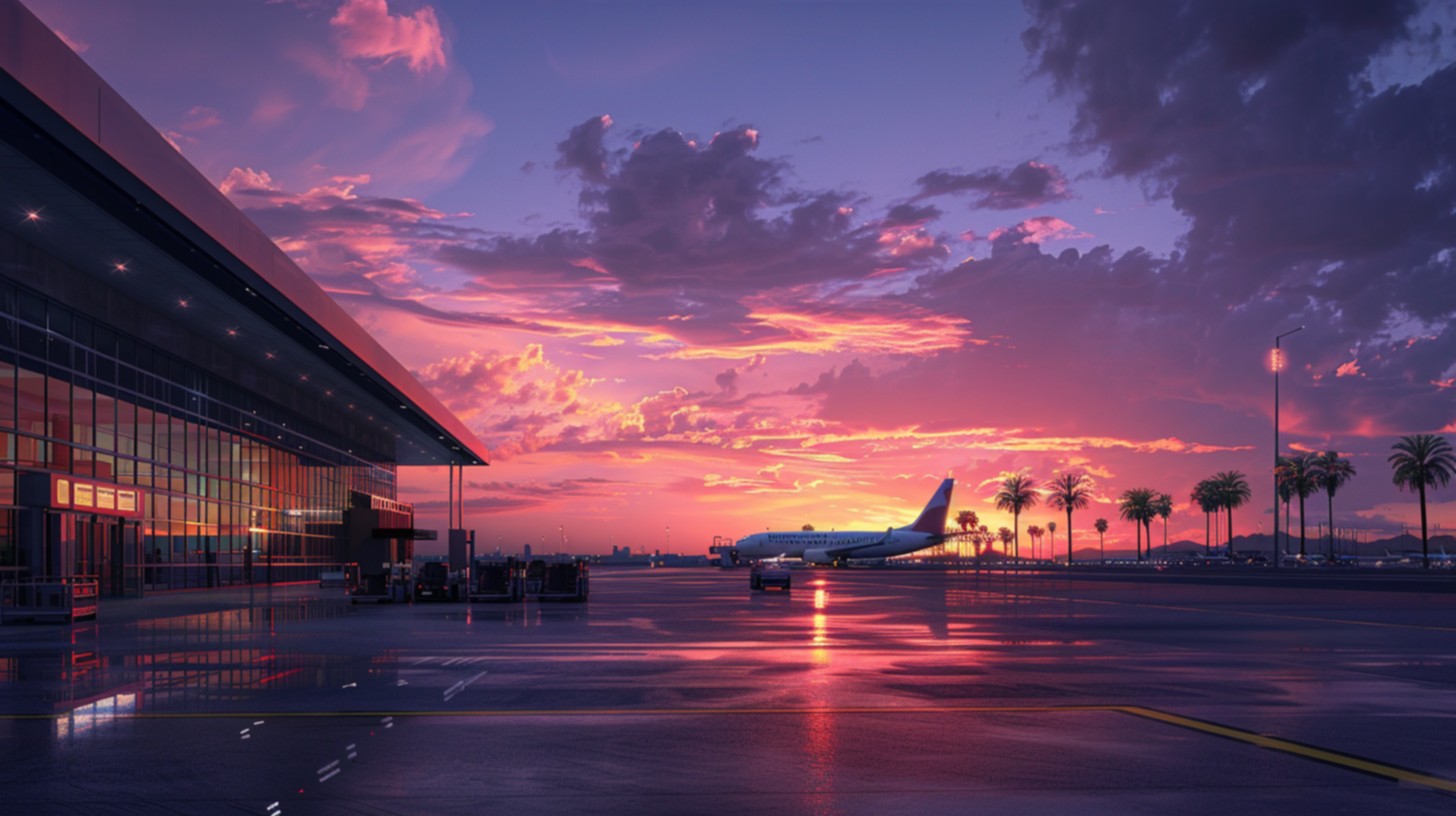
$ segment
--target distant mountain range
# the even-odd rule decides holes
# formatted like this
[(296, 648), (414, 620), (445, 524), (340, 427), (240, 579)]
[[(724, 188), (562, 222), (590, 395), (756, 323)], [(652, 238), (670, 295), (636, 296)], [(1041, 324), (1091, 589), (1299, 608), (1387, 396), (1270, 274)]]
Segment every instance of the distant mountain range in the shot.
[[(1340, 554), (1378, 556), (1387, 554), (1418, 553), (1422, 550), (1419, 535), (1404, 534), (1357, 544), (1345, 539), (1337, 540), (1337, 549)], [(1166, 547), (1157, 543), (1152, 549), (1153, 557), (1205, 552), (1203, 541), (1185, 540), (1172, 541)], [(1234, 551), (1261, 551), (1267, 554), (1271, 549), (1271, 535), (1261, 533), (1233, 537)], [(1439, 553), (1442, 547), (1450, 554), (1456, 555), (1456, 536), (1445, 532), (1429, 536), (1431, 554)], [(1307, 533), (1305, 551), (1311, 554), (1326, 554), (1328, 549), (1328, 539)], [(1073, 552), (1075, 561), (1097, 561), (1101, 555), (1095, 543), (1091, 546), (1077, 545)], [(1131, 558), (1135, 554), (1132, 546), (1114, 548), (1110, 546), (1105, 550), (1108, 558)], [(1290, 552), (1299, 552), (1297, 533), (1285, 546)], [(1054, 558), (1065, 560), (1065, 543), (1054, 551)], [(1022, 555), (1030, 558), (1031, 548), (1023, 542)], [(1220, 543), (1213, 549), (1227, 551), (1227, 543)], [(1080, 533), (1077, 540), (1083, 540)]]
[[(1378, 556), (1387, 553), (1419, 552), (1422, 547), (1419, 535), (1403, 534), (1358, 544), (1345, 539), (1336, 539), (1336, 550), (1342, 554)], [(1233, 537), (1233, 551), (1271, 551), (1272, 535), (1260, 533)], [(1166, 550), (1160, 543), (1151, 549), (1155, 556), (1205, 551), (1202, 541), (1180, 540), (1169, 544)], [(1456, 535), (1444, 533), (1430, 536), (1429, 545), (1432, 553), (1438, 553), (1443, 546), (1448, 553), (1456, 554)], [(1328, 538), (1306, 534), (1305, 551), (1309, 553), (1328, 553)], [(1299, 542), (1297, 534), (1289, 538), (1287, 544), (1281, 533), (1281, 542), (1287, 551), (1298, 552)], [(1096, 557), (1096, 548), (1078, 548), (1075, 554), (1077, 558)], [(1228, 547), (1225, 543), (1216, 546), (1226, 551)]]

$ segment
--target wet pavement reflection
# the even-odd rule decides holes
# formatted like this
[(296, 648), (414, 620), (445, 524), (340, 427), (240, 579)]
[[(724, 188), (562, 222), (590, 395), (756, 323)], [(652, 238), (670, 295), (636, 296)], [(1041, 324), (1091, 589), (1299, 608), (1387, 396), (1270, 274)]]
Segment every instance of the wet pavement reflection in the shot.
[[(601, 569), (589, 604), (351, 606), (340, 592), (296, 587), (114, 602), (92, 624), (0, 628), (0, 762), (8, 798), (34, 812), (138, 812), (160, 806), (185, 812), (472, 813), (485, 801), (511, 812), (719, 812), (725, 808), (793, 812), (1115, 812), (1326, 811), (1450, 812), (1456, 761), (1445, 724), (1456, 716), (1456, 600), (1448, 595), (1076, 581), (1054, 576), (825, 569), (796, 573), (791, 593), (749, 592), (744, 571)], [(1374, 762), (1373, 773), (1277, 746), (1242, 744), (1265, 734)], [(1386, 765), (1420, 771), (1399, 785), (1379, 776)], [(1158, 711), (1199, 721), (1179, 725)]]

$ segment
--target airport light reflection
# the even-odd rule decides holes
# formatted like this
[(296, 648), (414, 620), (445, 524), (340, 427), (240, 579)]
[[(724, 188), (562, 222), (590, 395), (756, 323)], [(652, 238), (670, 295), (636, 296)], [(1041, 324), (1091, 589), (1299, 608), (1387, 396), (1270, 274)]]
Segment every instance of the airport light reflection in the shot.
[(828, 643), (827, 630), (827, 615), (825, 611), (827, 607), (828, 593), (824, 588), (820, 587), (815, 590), (813, 603), (815, 611), (812, 620), (812, 643), (815, 647), (813, 655), (814, 663), (822, 665), (829, 663), (829, 652), (826, 647)]
[(86, 733), (99, 726), (109, 724), (117, 719), (130, 717), (135, 714), (137, 707), (137, 694), (133, 692), (108, 696), (77, 707), (55, 719), (56, 738), (61, 739)]

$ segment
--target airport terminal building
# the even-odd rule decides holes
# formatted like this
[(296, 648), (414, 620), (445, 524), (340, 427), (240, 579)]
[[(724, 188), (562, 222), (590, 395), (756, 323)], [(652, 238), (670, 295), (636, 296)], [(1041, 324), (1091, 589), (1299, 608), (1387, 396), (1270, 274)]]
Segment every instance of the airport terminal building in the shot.
[(148, 591), (316, 579), (320, 571), (348, 560), (371, 530), (413, 528), (412, 507), (397, 500), (396, 467), (403, 465), (484, 466), (489, 456), (480, 441), (49, 29), (15, 0), (0, 0), (0, 582), (95, 575), (102, 595), (137, 595)]

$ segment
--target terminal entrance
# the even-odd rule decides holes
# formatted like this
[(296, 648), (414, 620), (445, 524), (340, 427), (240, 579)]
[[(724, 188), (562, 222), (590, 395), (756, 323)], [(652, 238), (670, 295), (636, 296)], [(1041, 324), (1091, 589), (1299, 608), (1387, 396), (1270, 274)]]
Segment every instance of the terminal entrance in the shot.
[(21, 507), (16, 514), (16, 532), (21, 551), (20, 564), (26, 571), (27, 580), (45, 582), (95, 581), (94, 592), (101, 597), (135, 597), (143, 595), (145, 575), (141, 526), (143, 507), (141, 492), (135, 487), (78, 479), (61, 474), (25, 473), (17, 481)]
[(47, 511), (47, 554), (53, 576), (95, 576), (100, 595), (107, 597), (135, 597), (142, 593), (142, 577), (140, 570), (142, 563), (140, 523), (134, 520), (68, 511)]

